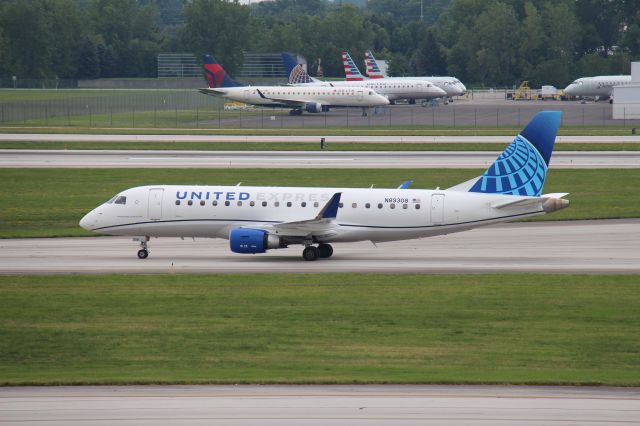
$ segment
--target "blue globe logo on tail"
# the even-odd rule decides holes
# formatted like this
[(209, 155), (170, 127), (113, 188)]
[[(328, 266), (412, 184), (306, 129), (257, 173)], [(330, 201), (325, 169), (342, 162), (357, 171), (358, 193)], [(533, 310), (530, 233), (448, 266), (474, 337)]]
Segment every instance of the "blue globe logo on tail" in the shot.
[(469, 191), (485, 193), (528, 196), (540, 196), (542, 192), (556, 136), (561, 120), (562, 113), (558, 111), (545, 111), (537, 114), (497, 159), (474, 184)]

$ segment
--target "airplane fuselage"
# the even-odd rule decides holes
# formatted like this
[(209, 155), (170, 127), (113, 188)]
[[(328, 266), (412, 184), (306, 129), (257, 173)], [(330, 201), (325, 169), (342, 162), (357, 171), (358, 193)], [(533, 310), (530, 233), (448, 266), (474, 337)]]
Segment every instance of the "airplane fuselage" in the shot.
[[(230, 230), (241, 227), (262, 229), (272, 224), (309, 220), (317, 215), (320, 210), (335, 193), (342, 193), (340, 205), (334, 224), (329, 228), (322, 227), (316, 232), (310, 231), (308, 237), (319, 243), (371, 240), (375, 242), (412, 239), (457, 232), (488, 224), (513, 220), (545, 213), (542, 199), (536, 203), (505, 208), (495, 208), (499, 203), (525, 197), (508, 195), (439, 190), (330, 188), (158, 185), (130, 188), (87, 214), (80, 223), (82, 227), (100, 233), (115, 235), (171, 237), (196, 237), (229, 238)], [(301, 242), (296, 232), (290, 243)], [(287, 231), (279, 231), (280, 236), (287, 239)]]
[(601, 97), (606, 98), (612, 95), (614, 86), (631, 85), (631, 75), (618, 75), (616, 76), (600, 76), (579, 78), (573, 82), (564, 89), (564, 93), (570, 96), (593, 97)]

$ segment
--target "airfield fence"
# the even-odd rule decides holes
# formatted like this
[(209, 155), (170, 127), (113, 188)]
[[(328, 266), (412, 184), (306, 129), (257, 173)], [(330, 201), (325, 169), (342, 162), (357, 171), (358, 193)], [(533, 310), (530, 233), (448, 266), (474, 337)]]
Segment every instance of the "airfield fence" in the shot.
[(117, 128), (201, 128), (205, 129), (236, 128), (254, 129), (337, 128), (369, 128), (420, 127), (483, 128), (520, 127), (539, 111), (546, 109), (563, 109), (563, 125), (581, 127), (640, 126), (640, 119), (613, 120), (611, 105), (604, 103), (592, 103), (583, 105), (576, 102), (557, 102), (550, 105), (543, 102), (519, 103), (514, 102), (480, 103), (461, 100), (449, 104), (431, 103), (424, 105), (397, 105), (371, 109), (369, 115), (363, 116), (360, 108), (333, 109), (329, 112), (291, 116), (288, 109), (274, 109), (245, 107), (241, 104), (226, 104), (220, 99), (205, 95), (193, 90), (17, 90), (0, 90), (0, 126), (36, 126)]

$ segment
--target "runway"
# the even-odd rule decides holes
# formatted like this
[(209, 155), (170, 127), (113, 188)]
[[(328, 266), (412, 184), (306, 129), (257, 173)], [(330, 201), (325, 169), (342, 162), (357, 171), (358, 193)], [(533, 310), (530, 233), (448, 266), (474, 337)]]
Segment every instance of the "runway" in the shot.
[[(459, 152), (443, 151), (332, 151), (163, 151), (135, 150), (0, 150), (0, 168), (485, 168), (492, 164), (500, 153), (487, 151), (463, 151)], [(558, 168), (640, 168), (640, 151), (556, 151), (553, 155), (551, 167)]]
[[(21, 142), (98, 142), (110, 143), (133, 142), (139, 143), (160, 142), (197, 142), (272, 143), (319, 143), (321, 137), (325, 137), (327, 144), (336, 143), (462, 143), (509, 143), (513, 140), (513, 136), (451, 136), (447, 135), (431, 136), (381, 136), (377, 135), (363, 136), (326, 136), (319, 131), (318, 135), (169, 135), (85, 134), (36, 134), (0, 133), (0, 142), (16, 141)], [(625, 143), (640, 143), (640, 135), (627, 135), (623, 136), (557, 136), (556, 143), (608, 143), (612, 144)]]
[(501, 224), (460, 233), (418, 240), (382, 243), (375, 246), (369, 242), (334, 244), (334, 257), (313, 262), (304, 261), (301, 256), (302, 248), (297, 246), (256, 255), (233, 254), (226, 240), (162, 238), (150, 241), (150, 257), (144, 261), (136, 258), (137, 244), (127, 237), (115, 237), (7, 239), (0, 240), (0, 274), (22, 274), (123, 273), (146, 274), (197, 273), (325, 273), (348, 272), (393, 273), (515, 273), (520, 272), (541, 273), (611, 273), (640, 274), (640, 219), (622, 220), (548, 222)]
[(134, 386), (16, 387), (0, 388), (0, 424), (41, 425), (177, 425), (231, 424), (239, 426), (258, 425), (401, 425), (509, 425), (513, 426), (554, 425), (637, 425), (640, 420), (640, 388), (582, 387), (476, 386), (365, 385), (359, 386), (270, 386), (242, 385), (238, 386)]

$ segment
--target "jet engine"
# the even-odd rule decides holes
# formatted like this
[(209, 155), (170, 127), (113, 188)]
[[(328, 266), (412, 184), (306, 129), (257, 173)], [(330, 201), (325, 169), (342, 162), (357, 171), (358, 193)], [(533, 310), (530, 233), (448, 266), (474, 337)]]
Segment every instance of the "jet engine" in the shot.
[(310, 113), (318, 113), (323, 112), (323, 106), (319, 103), (315, 102), (317, 103), (307, 103), (305, 107), (305, 110)]
[(229, 237), (230, 249), (236, 253), (248, 253), (252, 254), (259, 253), (264, 253), (266, 250), (271, 249), (284, 248), (286, 246), (279, 236), (271, 234), (264, 230), (245, 228), (235, 228), (230, 231)]

